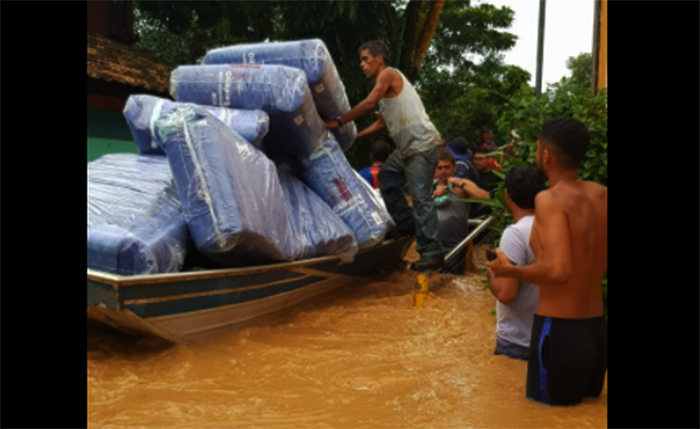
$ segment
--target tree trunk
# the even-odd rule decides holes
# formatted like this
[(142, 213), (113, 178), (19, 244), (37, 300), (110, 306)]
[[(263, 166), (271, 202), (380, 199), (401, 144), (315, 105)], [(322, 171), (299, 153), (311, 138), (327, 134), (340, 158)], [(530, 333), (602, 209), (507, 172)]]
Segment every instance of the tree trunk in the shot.
[(423, 0), (410, 0), (405, 11), (405, 26), (403, 44), (401, 52), (401, 58), (398, 66), (404, 74), (408, 73), (413, 63), (416, 44), (418, 39), (420, 19), (420, 15), (424, 2)]
[(427, 19), (416, 44), (415, 55), (410, 68), (408, 79), (412, 82), (416, 81), (417, 76), (431, 43), (440, 18), (441, 12), (445, 3), (445, 0), (436, 0), (432, 2)]

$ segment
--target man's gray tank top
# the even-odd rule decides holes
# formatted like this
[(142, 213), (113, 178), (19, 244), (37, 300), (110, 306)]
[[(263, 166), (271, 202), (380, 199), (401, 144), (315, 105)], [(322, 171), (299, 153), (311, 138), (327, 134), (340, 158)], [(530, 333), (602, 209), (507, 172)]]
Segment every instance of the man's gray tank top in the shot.
[(403, 80), (403, 89), (397, 97), (389, 99), (384, 98), (379, 101), (380, 110), (387, 128), (399, 151), (404, 159), (416, 153), (422, 152), (437, 147), (440, 143), (440, 135), (429, 119), (424, 107), (414, 88), (399, 70), (388, 68), (400, 74)]

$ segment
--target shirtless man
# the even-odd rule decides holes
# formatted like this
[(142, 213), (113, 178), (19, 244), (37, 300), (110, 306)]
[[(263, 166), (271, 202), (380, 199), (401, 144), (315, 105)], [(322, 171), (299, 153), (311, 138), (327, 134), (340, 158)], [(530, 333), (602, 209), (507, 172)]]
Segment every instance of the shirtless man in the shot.
[[(420, 260), (411, 265), (411, 269), (418, 271), (436, 270), (444, 266), (445, 252), (438, 238), (438, 220), (432, 196), (432, 184), (435, 174), (441, 137), (429, 119), (421, 101), (412, 85), (398, 70), (390, 67), (389, 50), (383, 42), (374, 41), (363, 44), (359, 50), (362, 71), (367, 78), (376, 80), (375, 87), (366, 99), (351, 110), (332, 121), (326, 122), (326, 127), (332, 129), (354, 120), (372, 111), (378, 105), (380, 109), (378, 120), (357, 135), (358, 139), (387, 129), (397, 147), (384, 164), (378, 176), (379, 188), (388, 210), (396, 224), (393, 236), (416, 235), (417, 242), (416, 249), (421, 256)], [(409, 207), (402, 189), (407, 182), (414, 210)]]
[(535, 259), (533, 265), (513, 266), (501, 251), (497, 250), (497, 259), (487, 265), (496, 276), (512, 278), (539, 286), (540, 300), (532, 331), (527, 380), (527, 398), (550, 405), (577, 405), (586, 397), (598, 397), (602, 390), (607, 369), (607, 324), (603, 317), (601, 284), (607, 269), (607, 187), (578, 179), (578, 169), (590, 145), (589, 132), (581, 121), (565, 117), (548, 119), (543, 125), (537, 142), (536, 165), (549, 179), (550, 189), (539, 193), (535, 201), (535, 218), (530, 240)]

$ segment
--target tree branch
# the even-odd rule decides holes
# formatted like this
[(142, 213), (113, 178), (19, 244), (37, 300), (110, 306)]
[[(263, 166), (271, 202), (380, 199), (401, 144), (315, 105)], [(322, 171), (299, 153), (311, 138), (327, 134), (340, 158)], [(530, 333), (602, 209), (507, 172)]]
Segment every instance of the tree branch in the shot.
[(420, 17), (420, 13), (423, 7), (424, 1), (422, 0), (410, 0), (406, 8), (405, 15), (405, 25), (403, 45), (401, 53), (401, 57), (399, 67), (402, 71), (405, 74), (409, 72), (413, 63), (414, 53), (418, 36)]
[(436, 0), (432, 2), (430, 10), (424, 26), (416, 45), (415, 55), (410, 72), (411, 76), (410, 80), (413, 81), (415, 80), (429, 48), (431, 43), (440, 18), (441, 12), (445, 3), (445, 0)]

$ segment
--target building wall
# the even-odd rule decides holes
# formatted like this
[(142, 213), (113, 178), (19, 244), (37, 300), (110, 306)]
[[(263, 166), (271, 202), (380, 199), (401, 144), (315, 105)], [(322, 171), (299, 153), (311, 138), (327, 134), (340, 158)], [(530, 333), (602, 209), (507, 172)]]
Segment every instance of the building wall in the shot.
[(99, 34), (128, 45), (132, 44), (134, 40), (133, 25), (133, 1), (87, 0), (87, 34)]
[(87, 110), (87, 150), (88, 162), (92, 161), (108, 153), (137, 153), (137, 149), (132, 137), (130, 130), (122, 113), (120, 112), (104, 110), (88, 107)]
[(87, 32), (93, 34), (98, 34), (107, 36), (108, 32), (108, 15), (109, 5), (107, 0), (96, 0), (94, 1), (87, 1)]

